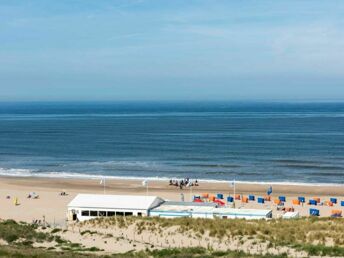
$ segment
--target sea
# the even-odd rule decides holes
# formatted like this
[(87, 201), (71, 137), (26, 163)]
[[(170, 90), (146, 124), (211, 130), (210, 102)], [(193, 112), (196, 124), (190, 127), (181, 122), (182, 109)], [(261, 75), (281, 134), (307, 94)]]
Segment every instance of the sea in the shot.
[(134, 179), (138, 178), (160, 180), (187, 178), (211, 181), (233, 181), (253, 183), (272, 184), (276, 183), (344, 185), (344, 103), (322, 102), (197, 102), (19, 102), (2, 102), (0, 106), (0, 175), (9, 176), (29, 176), (89, 178), (123, 178)]

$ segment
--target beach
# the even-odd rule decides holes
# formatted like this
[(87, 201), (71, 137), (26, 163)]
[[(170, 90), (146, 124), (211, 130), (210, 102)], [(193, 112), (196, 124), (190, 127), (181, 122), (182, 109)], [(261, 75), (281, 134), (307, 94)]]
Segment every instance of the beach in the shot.
[[(66, 222), (66, 213), (68, 203), (79, 193), (87, 193), (104, 194), (104, 188), (99, 179), (50, 178), (30, 177), (0, 177), (0, 203), (1, 207), (0, 219), (13, 219), (19, 221), (31, 222), (34, 220), (44, 220), (50, 224), (54, 225), (64, 226)], [(320, 211), (320, 216), (331, 216), (331, 209), (341, 209), (344, 213), (344, 207), (340, 207), (340, 200), (344, 200), (344, 187), (339, 185), (293, 185), (273, 184), (272, 200), (281, 195), (288, 197), (284, 207), (294, 207), (296, 211), (299, 211), (301, 216), (308, 216), (310, 207), (316, 207), (307, 205), (302, 206), (296, 205), (292, 205), (291, 201), (299, 196), (305, 196), (307, 200), (314, 197), (319, 197), (323, 201), (329, 200), (330, 197), (337, 197), (339, 202), (332, 207), (324, 206), (316, 206)], [(223, 193), (225, 197), (233, 193), (234, 189), (229, 186), (228, 182), (206, 182), (200, 181), (198, 186), (190, 188), (185, 188), (181, 190), (174, 186), (169, 186), (169, 181), (152, 180), (148, 182), (148, 194), (158, 196), (168, 200), (180, 200), (182, 192), (184, 195), (185, 201), (189, 201), (192, 195)], [(142, 186), (142, 180), (135, 180), (121, 179), (111, 180), (107, 179), (105, 190), (106, 194), (141, 195), (146, 195), (146, 187)], [(236, 193), (246, 196), (251, 193), (257, 197), (266, 195), (266, 191), (269, 185), (265, 184), (252, 184), (236, 183)], [(255, 201), (244, 204), (237, 200), (236, 207), (240, 208), (272, 209), (275, 217), (282, 213), (276, 211), (276, 205), (271, 201), (264, 204), (259, 204)], [(39, 196), (38, 200), (26, 198), (30, 192), (36, 192)], [(19, 205), (14, 205), (14, 198), (18, 198)], [(59, 195), (63, 191), (67, 192), (66, 196)], [(10, 200), (5, 197), (10, 195)]]

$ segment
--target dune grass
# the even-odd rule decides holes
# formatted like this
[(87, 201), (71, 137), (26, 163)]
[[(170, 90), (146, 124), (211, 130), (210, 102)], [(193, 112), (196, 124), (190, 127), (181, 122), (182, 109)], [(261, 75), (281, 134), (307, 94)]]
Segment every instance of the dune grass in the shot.
[(249, 221), (241, 219), (205, 219), (183, 218), (168, 219), (155, 217), (144, 217), (140, 218), (134, 217), (103, 218), (97, 219), (92, 222), (85, 222), (107, 226), (116, 225), (121, 228), (131, 224), (135, 224), (137, 234), (141, 234), (145, 230), (152, 232), (160, 233), (165, 229), (172, 227), (176, 227), (179, 232), (185, 234), (194, 233), (194, 235), (200, 237), (207, 233), (212, 237), (220, 239), (226, 238), (230, 239), (239, 238), (253, 239), (259, 242), (268, 242), (270, 246), (287, 246), (299, 250), (305, 251), (311, 255), (344, 256), (344, 219), (336, 218), (303, 218), (291, 220), (276, 219), (270, 220), (253, 220)]
[(219, 252), (211, 251), (201, 248), (180, 248), (157, 250), (150, 251), (132, 252), (121, 254), (103, 255), (99, 255), (79, 253), (68, 251), (57, 252), (50, 250), (46, 250), (35, 248), (30, 247), (26, 247), (0, 246), (0, 257), (21, 258), (89, 258), (93, 257), (102, 258), (209, 258), (213, 257), (232, 258), (284, 258), (288, 257), (284, 255), (276, 256), (267, 255), (265, 256), (256, 256), (248, 255), (242, 252)]
[(17, 223), (16, 221), (12, 220), (8, 220), (0, 222), (0, 238), (4, 240), (9, 243), (12, 243), (20, 239), (26, 240), (27, 241), (38, 242), (49, 241), (49, 242), (53, 240), (53, 237), (48, 234), (36, 231), (37, 226), (21, 223)]
[[(81, 223), (96, 226), (109, 228), (114, 225), (121, 228), (131, 225), (135, 226), (137, 234), (147, 230), (160, 234), (165, 230), (172, 227), (181, 233), (200, 237), (207, 235), (220, 239), (225, 238), (231, 239), (235, 238), (250, 239), (267, 243), (271, 246), (287, 246), (296, 250), (306, 251), (310, 255), (344, 257), (344, 219), (318, 218), (306, 218), (294, 220), (247, 221), (243, 220), (197, 219), (186, 218), (170, 219), (144, 217), (140, 218), (134, 217), (101, 218)], [(52, 229), (50, 233), (37, 231), (37, 226), (22, 223), (18, 223), (12, 220), (0, 221), (0, 238), (6, 241), (9, 245), (0, 247), (0, 257), (96, 257), (92, 252), (102, 251), (97, 248), (85, 248), (81, 245), (69, 242), (57, 235), (61, 230)], [(271, 255), (249, 255), (239, 251), (219, 251), (197, 247), (198, 248), (174, 248), (159, 250), (154, 249), (144, 251), (110, 255), (97, 257), (212, 257), (248, 257), (267, 258), (288, 257), (284, 254), (275, 256)], [(37, 242), (52, 242), (56, 242), (56, 247), (51, 247), (47, 249), (33, 248), (32, 243)], [(82, 234), (95, 234), (97, 231), (86, 231)], [(59, 249), (63, 251), (55, 251)]]

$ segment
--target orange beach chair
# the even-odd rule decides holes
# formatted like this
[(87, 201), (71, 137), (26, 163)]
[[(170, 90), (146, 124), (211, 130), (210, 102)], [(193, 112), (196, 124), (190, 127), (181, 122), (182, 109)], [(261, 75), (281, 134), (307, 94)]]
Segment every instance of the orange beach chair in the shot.
[(241, 200), (241, 198), (240, 194), (236, 194), (235, 196), (235, 200)]
[(281, 201), (278, 199), (274, 199), (274, 204), (278, 204), (277, 205), (281, 204)]
[(248, 197), (244, 196), (242, 198), (242, 202), (244, 203), (248, 203)]
[(292, 204), (295, 205), (300, 205), (300, 201), (298, 199), (294, 199), (293, 201), (292, 199)]

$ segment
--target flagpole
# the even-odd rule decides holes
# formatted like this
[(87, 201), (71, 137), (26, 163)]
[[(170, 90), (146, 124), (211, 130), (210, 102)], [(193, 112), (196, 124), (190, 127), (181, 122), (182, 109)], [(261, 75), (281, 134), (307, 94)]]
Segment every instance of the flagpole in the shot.
[(147, 180), (146, 187), (146, 196), (148, 196), (148, 182)]
[(104, 179), (103, 184), (103, 186), (104, 196), (106, 192), (105, 187), (106, 182), (105, 179), (106, 180), (104, 176), (104, 178), (103, 181)]
[(233, 187), (234, 194), (233, 199), (233, 207), (235, 208), (236, 193), (236, 183), (234, 178), (233, 183), (234, 184)]
[(190, 184), (190, 202), (194, 201), (192, 199), (192, 184)]

